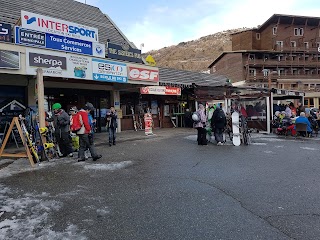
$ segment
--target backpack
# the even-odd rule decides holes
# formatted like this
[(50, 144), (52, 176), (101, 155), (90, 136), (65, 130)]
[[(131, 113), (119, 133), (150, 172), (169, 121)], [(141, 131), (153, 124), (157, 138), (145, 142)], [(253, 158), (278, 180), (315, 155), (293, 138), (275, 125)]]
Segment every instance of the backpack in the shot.
[(218, 111), (217, 114), (214, 115), (214, 122), (217, 123), (222, 123), (226, 120), (223, 119), (225, 119), (225, 115), (223, 110), (221, 109), (219, 109), (215, 111)]
[(82, 127), (83, 126), (83, 122), (81, 114), (77, 113), (78, 114), (73, 115), (70, 122), (70, 129), (73, 133), (77, 133)]
[(192, 119), (194, 122), (195, 123), (199, 123), (201, 121), (201, 117), (199, 112), (194, 112), (192, 115)]

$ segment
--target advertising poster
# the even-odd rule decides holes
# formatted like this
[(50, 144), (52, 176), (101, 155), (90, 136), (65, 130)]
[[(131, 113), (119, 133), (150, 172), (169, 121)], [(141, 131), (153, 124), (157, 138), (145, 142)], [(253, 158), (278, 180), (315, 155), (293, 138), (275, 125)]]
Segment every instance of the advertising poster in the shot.
[(152, 135), (153, 133), (152, 129), (153, 123), (152, 115), (150, 113), (146, 113), (144, 116), (145, 130), (145, 135)]
[(112, 82), (123, 83), (127, 83), (128, 79), (127, 74), (127, 68), (125, 63), (121, 63), (104, 60), (100, 59), (95, 59), (95, 57), (92, 61), (93, 80), (99, 81)]
[(88, 79), (92, 79), (92, 63), (91, 58), (79, 55), (69, 54), (67, 54), (68, 68), (68, 76), (69, 78)]

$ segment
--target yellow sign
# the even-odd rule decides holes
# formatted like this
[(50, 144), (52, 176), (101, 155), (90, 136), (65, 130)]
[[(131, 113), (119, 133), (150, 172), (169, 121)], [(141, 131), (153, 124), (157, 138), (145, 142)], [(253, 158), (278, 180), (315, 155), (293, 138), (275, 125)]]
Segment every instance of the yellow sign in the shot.
[(123, 113), (122, 109), (117, 109), (117, 115), (118, 119), (122, 119), (123, 117)]
[(156, 63), (154, 59), (151, 55), (148, 55), (146, 58), (146, 62), (151, 66), (156, 66)]

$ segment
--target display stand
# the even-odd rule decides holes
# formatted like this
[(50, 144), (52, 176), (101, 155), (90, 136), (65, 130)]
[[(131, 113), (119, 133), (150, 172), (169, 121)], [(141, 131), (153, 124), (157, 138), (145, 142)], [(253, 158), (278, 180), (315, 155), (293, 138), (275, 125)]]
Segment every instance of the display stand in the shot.
[[(33, 159), (28, 146), (24, 137), (18, 117), (14, 117), (6, 134), (4, 140), (0, 149), (0, 158), (3, 157), (23, 158), (28, 158), (30, 163), (33, 168), (34, 166), (34, 164)], [(16, 126), (17, 129), (22, 140), (23, 144), (25, 148), (25, 152), (19, 153), (5, 153), (4, 150), (5, 148), (14, 126)]]

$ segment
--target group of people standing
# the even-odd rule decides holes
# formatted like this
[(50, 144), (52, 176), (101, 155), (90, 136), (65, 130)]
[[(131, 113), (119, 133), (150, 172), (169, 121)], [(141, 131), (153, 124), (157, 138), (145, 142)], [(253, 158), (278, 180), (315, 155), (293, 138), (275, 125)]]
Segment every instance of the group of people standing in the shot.
[(215, 137), (218, 146), (223, 144), (224, 140), (223, 139), (223, 133), (227, 123), (225, 114), (223, 110), (221, 108), (220, 104), (216, 104), (214, 108), (214, 110), (212, 114), (207, 113), (205, 108), (203, 104), (199, 104), (197, 113), (199, 117), (199, 121), (194, 123), (194, 128), (196, 128), (198, 132), (197, 139), (198, 145), (207, 145), (208, 141), (207, 140), (207, 124), (209, 124)]
[[(99, 159), (103, 156), (96, 152), (94, 145), (94, 138), (95, 126), (96, 120), (92, 116), (91, 112), (95, 110), (94, 106), (91, 103), (87, 102), (84, 107), (79, 110), (75, 105), (69, 109), (70, 116), (62, 107), (60, 103), (53, 104), (52, 108), (53, 112), (53, 116), (46, 119), (48, 122), (52, 122), (55, 130), (55, 138), (59, 147), (61, 153), (61, 157), (72, 157), (74, 152), (70, 135), (71, 132), (77, 135), (79, 141), (78, 162), (86, 161), (85, 151), (88, 150), (90, 151), (93, 162)], [(106, 124), (107, 130), (109, 134), (109, 146), (116, 145), (117, 114), (114, 107), (111, 107), (105, 116), (106, 120)]]

